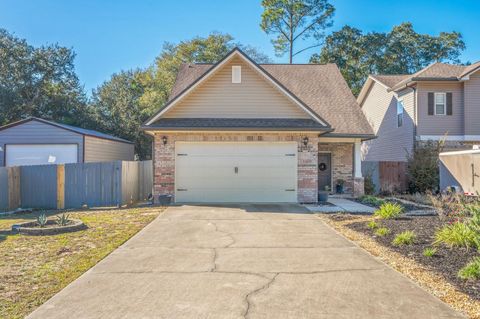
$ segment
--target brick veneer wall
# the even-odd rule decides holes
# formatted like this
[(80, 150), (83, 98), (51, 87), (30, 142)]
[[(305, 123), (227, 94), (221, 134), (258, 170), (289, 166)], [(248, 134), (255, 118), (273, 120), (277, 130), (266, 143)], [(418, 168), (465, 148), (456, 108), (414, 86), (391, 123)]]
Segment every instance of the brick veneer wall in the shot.
[[(205, 142), (222, 141), (228, 142), (255, 141), (269, 141), (273, 142), (288, 141), (297, 141), (298, 145), (298, 168), (297, 172), (298, 186), (298, 190), (297, 194), (298, 202), (305, 203), (317, 202), (318, 182), (318, 173), (317, 169), (318, 161), (318, 138), (317, 134), (279, 133), (266, 133), (262, 134), (244, 133), (172, 133), (168, 134), (156, 133), (154, 139), (154, 189), (155, 199), (159, 195), (169, 194), (173, 196), (175, 192), (174, 178), (175, 166), (175, 141)], [(303, 146), (303, 139), (306, 135), (310, 139), (307, 146)], [(163, 145), (163, 136), (167, 136), (167, 144)]]
[(353, 193), (354, 180), (353, 179), (353, 143), (320, 143), (318, 148), (319, 152), (331, 152), (332, 164), (332, 177), (333, 191), (335, 191), (335, 186), (339, 178), (345, 180), (344, 192), (348, 193)]

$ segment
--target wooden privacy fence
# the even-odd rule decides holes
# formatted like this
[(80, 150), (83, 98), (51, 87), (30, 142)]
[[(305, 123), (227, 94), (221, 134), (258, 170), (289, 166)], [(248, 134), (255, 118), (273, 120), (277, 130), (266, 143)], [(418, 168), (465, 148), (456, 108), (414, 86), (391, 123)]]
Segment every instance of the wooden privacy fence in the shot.
[(27, 208), (61, 209), (68, 208), (79, 208), (85, 205), (90, 207), (113, 206), (119, 206), (145, 200), (151, 195), (153, 184), (153, 172), (152, 161), (133, 162), (121, 161), (93, 163), (81, 163), (58, 165), (48, 165), (13, 167), (0, 167), (0, 210), (12, 210), (20, 207)]
[(375, 186), (375, 192), (402, 192), (406, 190), (408, 185), (407, 170), (407, 162), (385, 161), (364, 161), (362, 164), (362, 172), (364, 176), (371, 178)]

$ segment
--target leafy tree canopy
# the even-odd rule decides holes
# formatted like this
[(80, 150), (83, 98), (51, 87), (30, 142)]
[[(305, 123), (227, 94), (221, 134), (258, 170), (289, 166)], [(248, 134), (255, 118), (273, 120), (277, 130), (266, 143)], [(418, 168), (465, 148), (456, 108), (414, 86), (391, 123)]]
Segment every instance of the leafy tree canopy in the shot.
[(355, 95), (357, 95), (369, 74), (412, 74), (434, 62), (460, 63), (459, 56), (465, 48), (465, 44), (460, 33), (456, 32), (443, 32), (436, 36), (416, 33), (411, 23), (407, 22), (396, 26), (388, 33), (379, 33), (373, 32), (364, 34), (361, 30), (345, 25), (341, 30), (334, 32), (325, 39), (325, 44), (319, 54), (312, 55), (310, 63), (336, 63), (340, 69), (347, 82)]
[(74, 69), (74, 61), (75, 55), (72, 50), (55, 44), (36, 48), (28, 44), (24, 39), (20, 39), (9, 33), (5, 29), (0, 29), (0, 126), (30, 116), (34, 116), (61, 121), (65, 123), (78, 124), (85, 115), (85, 104), (86, 100), (83, 89), (80, 85)]
[[(262, 4), (264, 11), (261, 16), (262, 20), (260, 26), (268, 34), (273, 34), (277, 36), (272, 41), (277, 55), (280, 56), (288, 52), (289, 56), (289, 62), (292, 63), (294, 56), (304, 51), (322, 45), (319, 43), (324, 37), (324, 30), (332, 25), (332, 19), (335, 9), (327, 0), (262, 0)], [(314, 44), (295, 51), (294, 44), (299, 40), (304, 40), (311, 38), (315, 40)]]

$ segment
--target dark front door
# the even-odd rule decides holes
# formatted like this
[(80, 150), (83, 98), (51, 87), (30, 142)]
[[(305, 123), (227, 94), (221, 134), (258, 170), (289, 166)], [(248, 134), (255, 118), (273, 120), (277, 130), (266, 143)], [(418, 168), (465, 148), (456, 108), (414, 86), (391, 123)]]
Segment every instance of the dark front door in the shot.
[(318, 158), (318, 187), (319, 191), (323, 191), (326, 190), (326, 186), (328, 186), (328, 189), (331, 190), (331, 154), (329, 153), (319, 153)]

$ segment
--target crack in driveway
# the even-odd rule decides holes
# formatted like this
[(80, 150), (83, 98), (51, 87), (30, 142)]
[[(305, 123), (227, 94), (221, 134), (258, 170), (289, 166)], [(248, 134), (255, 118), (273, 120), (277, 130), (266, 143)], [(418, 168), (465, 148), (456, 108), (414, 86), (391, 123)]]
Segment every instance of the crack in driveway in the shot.
[(252, 297), (254, 295), (258, 294), (263, 291), (266, 291), (273, 283), (279, 274), (280, 273), (276, 273), (266, 284), (252, 291), (245, 296), (246, 309), (243, 315), (244, 318), (248, 318), (251, 307), (252, 302), (251, 304), (250, 297)]

